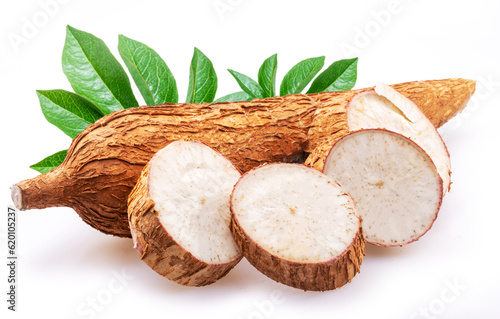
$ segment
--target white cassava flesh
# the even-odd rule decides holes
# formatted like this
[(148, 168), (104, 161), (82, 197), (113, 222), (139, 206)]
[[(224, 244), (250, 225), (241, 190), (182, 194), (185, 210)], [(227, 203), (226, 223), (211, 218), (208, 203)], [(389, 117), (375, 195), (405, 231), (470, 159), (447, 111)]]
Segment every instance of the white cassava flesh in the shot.
[(335, 143), (325, 162), (324, 173), (337, 181), (353, 198), (362, 221), (363, 232), (367, 242), (383, 246), (395, 246), (411, 243), (419, 238), (430, 229), (438, 213), (443, 198), (442, 181), (433, 162), (423, 149), (414, 142), (400, 134), (380, 129), (368, 129), (350, 133)]
[(430, 157), (437, 168), (439, 174), (443, 182), (443, 194), (449, 190), (450, 184), (451, 165), (447, 149), (437, 130), (414, 103), (391, 87), (385, 84), (381, 83), (375, 87), (374, 91), (370, 91), (358, 94), (349, 103), (347, 109), (347, 122), (350, 131), (374, 128), (381, 128), (396, 132), (409, 138), (419, 145)]
[(204, 144), (197, 142), (175, 141), (156, 153), (145, 170), (129, 199), (129, 216), (138, 248), (143, 260), (158, 273), (183, 285), (201, 286), (211, 283), (226, 274), (242, 257), (230, 230), (230, 197), (233, 187), (241, 175), (231, 162)]
[(236, 240), (245, 257), (259, 270), (272, 279), (293, 287), (306, 290), (329, 290), (340, 287), (351, 280), (358, 271), (364, 254), (364, 246), (360, 226), (360, 221), (351, 197), (344, 192), (337, 183), (318, 171), (299, 164), (270, 164), (255, 169), (245, 174), (235, 186), (231, 198), (232, 221), (231, 226)]
[(178, 243), (189, 251), (197, 258), (208, 263), (216, 264), (228, 262), (239, 256), (239, 251), (229, 229), (230, 217), (229, 199), (233, 187), (240, 177), (240, 173), (235, 169), (231, 162), (205, 145), (195, 142), (174, 142), (155, 158), (153, 163), (150, 167), (149, 185), (151, 198), (155, 201), (160, 221)]

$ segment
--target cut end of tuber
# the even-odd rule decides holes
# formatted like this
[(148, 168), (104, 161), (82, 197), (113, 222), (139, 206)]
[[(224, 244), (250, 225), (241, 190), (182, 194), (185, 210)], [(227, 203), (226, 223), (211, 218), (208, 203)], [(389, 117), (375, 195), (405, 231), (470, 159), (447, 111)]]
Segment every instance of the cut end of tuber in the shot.
[(21, 190), (17, 185), (13, 185), (11, 188), (11, 198), (14, 205), (17, 209), (22, 210), (23, 210), (22, 199), (22, 194)]
[(395, 132), (407, 137), (412, 140), (425, 150), (435, 164), (443, 182), (443, 193), (449, 190), (450, 184), (451, 165), (449, 155), (446, 147), (438, 132), (431, 122), (424, 115), (417, 105), (403, 95), (399, 93), (393, 88), (383, 83), (379, 83), (374, 90), (358, 94), (349, 103), (347, 109), (347, 119), (349, 131), (354, 131), (364, 129), (380, 128)]
[(353, 132), (340, 139), (333, 147), (326, 160), (324, 171), (326, 175), (338, 181), (342, 186), (353, 198), (361, 218), (364, 235), (367, 242), (377, 245), (386, 246), (397, 246), (410, 243), (418, 239), (430, 229), (437, 216), (443, 198), (442, 181), (433, 162), (423, 149), (409, 139), (396, 133), (378, 129), (370, 129)]
[(315, 170), (302, 165), (288, 164), (270, 164), (251, 171), (244, 175), (236, 185), (231, 196), (232, 224), (233, 233), (244, 255), (255, 267), (273, 280), (299, 289), (323, 291), (338, 288), (350, 281), (358, 271), (364, 252), (364, 243), (360, 230), (360, 222), (352, 199), (331, 179)]

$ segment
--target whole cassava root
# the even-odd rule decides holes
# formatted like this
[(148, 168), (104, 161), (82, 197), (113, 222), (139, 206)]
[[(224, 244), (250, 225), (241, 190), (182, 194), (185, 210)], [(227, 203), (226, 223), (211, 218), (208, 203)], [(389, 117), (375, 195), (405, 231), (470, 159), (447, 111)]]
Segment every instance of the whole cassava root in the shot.
[[(308, 95), (302, 94), (240, 102), (209, 104), (169, 104), (149, 107), (145, 106), (114, 112), (102, 118), (87, 128), (73, 140), (63, 163), (53, 171), (18, 183), (12, 187), (12, 199), (17, 208), (23, 210), (62, 206), (72, 207), (85, 222), (104, 233), (125, 237), (131, 237), (127, 217), (127, 197), (137, 181), (142, 169), (156, 152), (174, 140), (197, 140), (206, 144), (226, 157), (241, 171), (245, 172), (264, 163), (273, 162), (303, 162), (305, 154), (312, 153), (305, 163), (321, 170), (328, 150), (336, 140), (348, 133), (346, 106), (355, 95), (373, 88), (339, 92), (326, 92)], [(414, 102), (431, 121), (436, 126), (442, 125), (463, 109), (475, 90), (475, 81), (462, 79), (409, 82), (393, 85), (396, 90)]]

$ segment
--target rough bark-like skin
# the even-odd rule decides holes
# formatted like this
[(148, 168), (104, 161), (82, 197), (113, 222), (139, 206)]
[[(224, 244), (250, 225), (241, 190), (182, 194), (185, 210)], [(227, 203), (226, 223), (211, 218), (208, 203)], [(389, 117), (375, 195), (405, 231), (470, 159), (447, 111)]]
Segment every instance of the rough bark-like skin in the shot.
[(324, 291), (336, 289), (341, 287), (350, 281), (359, 272), (361, 263), (365, 254), (365, 242), (360, 228), (352, 244), (342, 255), (335, 259), (327, 262), (317, 263), (301, 263), (289, 261), (279, 258), (271, 254), (261, 247), (246, 235), (246, 234), (232, 214), (231, 229), (237, 243), (245, 258), (256, 268), (271, 279), (286, 285), (303, 290), (318, 291)]
[(417, 104), (424, 114), (436, 128), (440, 127), (459, 113), (466, 107), (467, 103), (475, 91), (475, 81), (456, 78), (455, 79), (423, 81), (413, 82), (411, 86), (408, 86), (404, 83), (392, 85), (392, 87)]
[(241, 259), (241, 257), (225, 264), (209, 264), (198, 259), (179, 245), (168, 233), (161, 224), (158, 218), (158, 213), (155, 209), (155, 204), (149, 195), (148, 187), (149, 165), (147, 163), (136, 185), (130, 194), (128, 201), (128, 215), (131, 227), (135, 235), (136, 244), (139, 248), (138, 250), (142, 260), (149, 266), (159, 274), (179, 284), (189, 286), (204, 286), (213, 283), (227, 274)]
[(305, 150), (309, 155), (304, 164), (322, 171), (325, 159), (329, 151), (336, 141), (347, 134), (349, 131), (347, 121), (347, 116), (346, 107), (349, 101), (356, 95), (362, 92), (371, 90), (373, 88), (341, 92), (344, 94), (332, 94), (329, 92), (315, 94), (310, 97), (317, 101), (316, 114), (309, 128), (308, 135), (308, 143)]
[[(301, 94), (243, 102), (208, 104), (170, 104), (155, 106), (146, 106), (113, 112), (91, 125), (74, 139), (62, 164), (53, 171), (19, 183), (12, 187), (13, 200), (17, 208), (21, 210), (59, 206), (71, 207), (91, 226), (105, 233), (130, 238), (127, 216), (127, 197), (137, 181), (142, 169), (156, 152), (174, 140), (197, 140), (206, 144), (226, 157), (243, 173), (264, 163), (271, 162), (304, 162), (304, 154), (311, 153), (305, 164), (321, 170), (328, 151), (336, 140), (348, 132), (345, 107), (354, 95), (372, 88), (340, 92), (326, 92), (308, 95)], [(397, 90), (415, 102), (436, 126), (446, 122), (464, 107), (474, 90), (475, 82), (461, 79), (411, 82), (393, 85)]]

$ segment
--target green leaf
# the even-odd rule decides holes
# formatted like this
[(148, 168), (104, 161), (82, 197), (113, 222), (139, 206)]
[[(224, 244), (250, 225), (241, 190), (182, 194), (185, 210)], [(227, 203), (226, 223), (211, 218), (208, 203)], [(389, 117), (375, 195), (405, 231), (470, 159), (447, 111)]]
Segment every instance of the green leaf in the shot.
[(161, 57), (152, 49), (143, 43), (133, 40), (122, 35), (119, 35), (118, 49), (122, 58), (144, 99), (149, 106), (167, 103), (178, 103), (178, 96), (177, 85), (175, 79), (167, 65)]
[(265, 60), (261, 66), (258, 73), (258, 82), (262, 88), (264, 92), (264, 97), (275, 97), (275, 88), (277, 68), (277, 54), (275, 54)]
[(102, 40), (89, 33), (84, 32), (67, 25), (66, 41), (63, 50), (62, 61), (63, 71), (68, 79), (75, 92), (85, 97), (94, 103), (104, 114), (108, 114), (114, 111), (126, 108), (139, 106), (133, 94), (127, 74)]
[(72, 138), (84, 130), (89, 125), (104, 115), (92, 102), (74, 93), (63, 90), (37, 90), (37, 94), (39, 99), (42, 111), (47, 121), (59, 128), (67, 135)]
[(232, 93), (224, 96), (214, 101), (215, 103), (220, 102), (229, 102), (244, 101), (248, 101), (253, 99), (253, 97), (252, 97), (245, 92), (244, 91), (240, 91), (238, 92)]
[(186, 101), (186, 103), (201, 103), (206, 102), (210, 103), (214, 100), (217, 89), (217, 76), (211, 61), (197, 48), (195, 48), (191, 63), (190, 70), (189, 83)]
[(320, 56), (322, 57), (310, 58), (302, 61), (295, 65), (284, 77), (280, 87), (280, 96), (291, 94), (296, 94), (301, 92), (321, 69), (323, 67), (325, 56)]
[(241, 89), (245, 92), (250, 96), (254, 98), (264, 98), (264, 92), (261, 86), (255, 81), (249, 77), (233, 70), (230, 69), (228, 70), (238, 83)]
[(30, 168), (31, 168), (43, 174), (50, 171), (54, 169), (61, 164), (64, 160), (67, 154), (67, 150), (63, 150), (56, 153), (47, 157), (39, 162), (30, 166)]
[(357, 79), (357, 64), (358, 58), (354, 58), (352, 59), (346, 59), (337, 61), (333, 63), (313, 81), (307, 93), (316, 93), (326, 91), (341, 91), (353, 89)]

